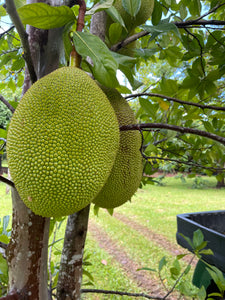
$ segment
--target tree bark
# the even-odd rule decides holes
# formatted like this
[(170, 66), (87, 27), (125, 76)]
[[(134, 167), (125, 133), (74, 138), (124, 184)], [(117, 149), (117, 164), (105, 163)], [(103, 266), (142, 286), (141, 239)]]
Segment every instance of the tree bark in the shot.
[(217, 182), (216, 188), (220, 189), (218, 188), (224, 188), (225, 186), (225, 178), (222, 179), (217, 181)]
[(86, 237), (90, 205), (80, 211), (69, 216), (67, 223), (61, 260), (58, 280), (57, 291), (57, 300), (80, 300), (81, 292), (80, 294), (82, 279), (82, 269), (83, 255)]
[(47, 280), (47, 264), (49, 219), (40, 217), (31, 212), (24, 204), (20, 198), (16, 189), (12, 187), (13, 213), (13, 218), (11, 239), (6, 251), (9, 270), (9, 283), (8, 281), (9, 294), (17, 292), (21, 298), (18, 299), (35, 300), (44, 300), (48, 299)]

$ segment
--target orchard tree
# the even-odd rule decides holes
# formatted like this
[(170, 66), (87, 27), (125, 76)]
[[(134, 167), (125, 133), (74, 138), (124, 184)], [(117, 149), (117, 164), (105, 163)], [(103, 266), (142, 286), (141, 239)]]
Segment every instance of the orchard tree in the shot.
[[(174, 0), (154, 0), (154, 9), (152, 15), (147, 22), (130, 29), (138, 17), (141, 1), (131, 0), (122, 1), (127, 16), (123, 19), (111, 0), (102, 1), (98, 3), (86, 2), (82, 0), (61, 1), (53, 0), (40, 2), (32, 1), (27, 5), (21, 1), (6, 0), (0, 10), (2, 22), (9, 21), (6, 17), (10, 17), (12, 24), (7, 28), (3, 27), (0, 38), (1, 54), (1, 102), (13, 113), (18, 102), (18, 90), (23, 95), (33, 83), (63, 65), (69, 65), (70, 61), (87, 72), (104, 86), (116, 88), (128, 98), (139, 97), (137, 116), (140, 122), (129, 126), (121, 126), (120, 130), (139, 130), (143, 139), (142, 152), (145, 163), (144, 173), (151, 175), (161, 158), (167, 160), (202, 168), (211, 172), (220, 172), (222, 179), (224, 161), (223, 154), (225, 142), (223, 118), (224, 114), (223, 97), (224, 56), (225, 40), (223, 30), (225, 24), (223, 11), (225, 6), (225, 1), (182, 0), (178, 2)], [(1, 242), (1, 248), (5, 249), (8, 266), (8, 293), (2, 299), (59, 299), (81, 299), (81, 285), (83, 256), (89, 213), (89, 206), (78, 212), (68, 216), (61, 261), (56, 288), (56, 297), (52, 292), (52, 282), (48, 285), (47, 259), (48, 252), (49, 229), (55, 223), (54, 219), (40, 217), (31, 212), (22, 202), (13, 182), (1, 176), (1, 180), (12, 187), (12, 201), (13, 205), (11, 238), (9, 244)], [(129, 82), (131, 89), (120, 84), (116, 76), (119, 69)], [(138, 71), (143, 74), (144, 64), (148, 66), (148, 74), (154, 74), (153, 79), (145, 77), (142, 83)], [(6, 141), (6, 132), (1, 132), (1, 139), (3, 146)], [(163, 68), (157, 71), (157, 63), (160, 59)], [(141, 0), (147, 7), (150, 2)]]

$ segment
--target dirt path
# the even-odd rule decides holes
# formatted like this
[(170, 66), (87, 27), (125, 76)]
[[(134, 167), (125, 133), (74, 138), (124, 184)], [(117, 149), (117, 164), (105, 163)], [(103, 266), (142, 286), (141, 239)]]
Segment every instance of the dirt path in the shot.
[[(150, 229), (143, 225), (122, 214), (116, 213), (114, 212), (113, 216), (117, 219), (138, 232), (142, 235), (144, 235), (146, 239), (153, 242), (161, 247), (165, 249), (173, 255), (175, 256), (179, 254), (181, 254), (187, 252), (186, 250), (178, 245), (171, 242), (164, 236), (155, 232), (150, 230)], [(186, 256), (182, 259), (188, 263), (189, 263), (191, 258), (188, 256)], [(196, 260), (192, 265), (194, 266), (196, 264)]]
[[(89, 229), (88, 227), (89, 232), (95, 239), (99, 244), (99, 246), (107, 252), (120, 264), (122, 268), (125, 272), (127, 276), (136, 282), (139, 287), (141, 287), (146, 294), (153, 296), (163, 297), (167, 293), (163, 289), (159, 281), (150, 276), (147, 272), (143, 271), (137, 271), (138, 267), (139, 269), (141, 265), (131, 259), (121, 246), (114, 241), (107, 235), (103, 229), (92, 220), (90, 220), (89, 223)], [(175, 300), (178, 298), (177, 297), (171, 296), (166, 299)], [(118, 219), (120, 217), (116, 214)]]

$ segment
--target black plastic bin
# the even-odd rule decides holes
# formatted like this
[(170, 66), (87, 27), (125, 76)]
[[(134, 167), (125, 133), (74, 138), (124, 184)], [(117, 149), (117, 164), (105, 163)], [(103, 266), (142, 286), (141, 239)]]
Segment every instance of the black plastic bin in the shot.
[[(213, 251), (214, 255), (202, 255), (203, 260), (216, 267), (223, 272), (225, 277), (225, 210), (221, 210), (219, 211), (212, 211), (192, 213), (188, 213), (177, 215), (177, 230), (176, 237), (178, 244), (190, 251), (192, 250), (190, 246), (184, 238), (179, 234), (181, 233), (185, 236), (191, 239), (193, 238), (193, 234), (197, 229), (201, 230), (204, 236), (204, 239), (208, 242), (207, 247)], [(199, 262), (196, 267), (195, 272), (193, 278), (193, 283), (200, 288), (203, 284), (207, 290), (208, 287), (207, 293), (218, 291), (217, 290), (214, 284), (211, 280), (211, 278), (205, 267), (204, 263)]]

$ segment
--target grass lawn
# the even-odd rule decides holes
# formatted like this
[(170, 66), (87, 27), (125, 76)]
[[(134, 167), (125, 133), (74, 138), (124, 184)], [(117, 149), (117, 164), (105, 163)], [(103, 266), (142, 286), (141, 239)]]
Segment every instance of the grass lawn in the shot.
[[(123, 249), (129, 259), (141, 267), (157, 268), (159, 260), (164, 256), (167, 256), (169, 261), (173, 261), (174, 257), (169, 250), (159, 245), (156, 240), (150, 240), (143, 234), (132, 228), (117, 218), (117, 215), (126, 216), (132, 221), (145, 226), (148, 230), (166, 237), (173, 246), (177, 249), (176, 238), (176, 215), (182, 213), (217, 210), (221, 210), (225, 209), (225, 189), (215, 189), (217, 179), (205, 177), (201, 179), (204, 184), (201, 189), (193, 189), (194, 179), (186, 179), (185, 183), (179, 179), (168, 177), (163, 180), (163, 185), (148, 185), (138, 191), (133, 198), (131, 203), (127, 203), (115, 210), (115, 216), (110, 216), (105, 210), (101, 209), (98, 217), (93, 214), (92, 208), (89, 220), (104, 231), (110, 239)], [(89, 259), (92, 265), (86, 269), (94, 276), (94, 283), (96, 288), (111, 289), (135, 292), (140, 292), (140, 289), (135, 281), (125, 273), (122, 265), (118, 263), (108, 251), (107, 247), (100, 247), (98, 242), (90, 231), (87, 236), (86, 248), (85, 252), (91, 255)], [(11, 213), (11, 199), (10, 194), (6, 194), (6, 186), (0, 182), (0, 218)], [(116, 296), (102, 295), (93, 295), (89, 294), (82, 297), (85, 299), (95, 300), (112, 299), (124, 299), (128, 300), (134, 298)], [(62, 238), (64, 233), (66, 222), (64, 222), (59, 231), (56, 238)], [(60, 241), (55, 248), (58, 249), (62, 248), (63, 241)], [(52, 256), (55, 261), (60, 260), (60, 255)], [(87, 277), (84, 277), (84, 282), (87, 282)], [(167, 277), (167, 283), (171, 282)]]

